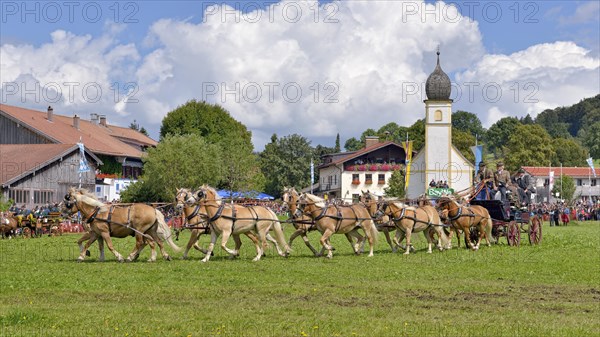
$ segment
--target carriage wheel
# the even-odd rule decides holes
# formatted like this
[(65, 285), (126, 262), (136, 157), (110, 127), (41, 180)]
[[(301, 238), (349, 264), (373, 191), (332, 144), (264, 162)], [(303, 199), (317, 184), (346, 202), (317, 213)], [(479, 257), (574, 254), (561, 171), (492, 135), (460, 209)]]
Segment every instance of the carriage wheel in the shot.
[(542, 228), (540, 219), (536, 216), (534, 216), (530, 221), (528, 235), (530, 244), (540, 244), (542, 239)]
[(518, 224), (513, 220), (508, 223), (508, 226), (506, 234), (508, 245), (513, 246), (520, 246), (521, 232)]
[[(470, 239), (473, 245), (475, 245), (476, 244), (478, 239), (479, 239), (479, 231), (477, 227), (471, 227), (470, 230)], [(464, 235), (464, 240), (466, 249), (470, 249), (466, 235)]]

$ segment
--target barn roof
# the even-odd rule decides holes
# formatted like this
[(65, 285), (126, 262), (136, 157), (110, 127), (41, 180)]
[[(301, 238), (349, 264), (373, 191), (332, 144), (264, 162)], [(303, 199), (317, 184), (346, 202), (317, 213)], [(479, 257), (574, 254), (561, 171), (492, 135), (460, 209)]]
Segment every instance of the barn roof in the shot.
[[(75, 144), (0, 144), (0, 185), (5, 186), (21, 179), (26, 176), (42, 169), (60, 159), (71, 154), (75, 151), (79, 151), (79, 147)], [(87, 150), (86, 153), (99, 164), (102, 164), (101, 160), (97, 158), (94, 154)]]
[(47, 117), (47, 112), (43, 112), (4, 104), (0, 104), (0, 112), (15, 121), (55, 143), (68, 144), (75, 144), (81, 140), (89, 150), (97, 154), (135, 158), (140, 158), (144, 155), (142, 151), (134, 146), (130, 145), (131, 143), (143, 146), (156, 146), (157, 142), (150, 138), (132, 129), (109, 125), (104, 126), (80, 118), (79, 123), (79, 130), (73, 126), (73, 117), (55, 114), (50, 122)]

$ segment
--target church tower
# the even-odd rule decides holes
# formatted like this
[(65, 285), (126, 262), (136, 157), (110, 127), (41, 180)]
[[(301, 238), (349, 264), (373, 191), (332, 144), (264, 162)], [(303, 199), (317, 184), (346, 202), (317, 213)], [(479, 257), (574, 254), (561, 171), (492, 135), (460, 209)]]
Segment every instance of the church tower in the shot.
[(427, 98), (424, 102), (426, 111), (425, 128), (425, 184), (427, 185), (432, 179), (436, 181), (444, 180), (448, 181), (449, 187), (452, 187), (452, 152), (452, 123), (451, 118), (453, 100), (450, 99), (451, 89), (451, 83), (447, 74), (441, 69), (439, 57), (440, 53), (438, 49), (437, 54), (437, 65), (435, 69), (428, 77), (425, 87)]

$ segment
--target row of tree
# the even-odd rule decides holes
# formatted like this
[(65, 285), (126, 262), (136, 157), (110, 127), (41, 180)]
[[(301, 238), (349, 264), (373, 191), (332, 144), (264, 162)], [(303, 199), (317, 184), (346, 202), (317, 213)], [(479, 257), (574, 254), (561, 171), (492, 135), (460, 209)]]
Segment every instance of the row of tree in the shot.
[[(276, 196), (280, 195), (283, 186), (307, 187), (310, 183), (310, 165), (311, 159), (317, 167), (323, 154), (340, 152), (340, 134), (337, 135), (334, 147), (318, 145), (313, 147), (308, 139), (297, 134), (280, 137), (274, 134), (262, 152), (256, 153), (251, 142), (251, 134), (244, 125), (233, 118), (220, 106), (192, 100), (167, 114), (163, 120), (160, 132), (161, 139), (157, 147), (149, 150), (144, 161), (144, 172), (138, 183), (131, 185), (121, 196), (123, 201), (172, 201), (176, 188), (198, 186), (205, 183), (231, 190), (260, 190)], [(502, 118), (486, 130), (476, 115), (465, 111), (456, 111), (452, 117), (452, 142), (469, 160), (474, 161), (474, 157), (469, 148), (478, 142), (483, 144), (488, 160), (503, 159), (510, 171), (522, 166), (584, 166), (588, 154), (600, 158), (600, 94), (570, 107), (544, 111), (534, 120), (530, 116), (520, 119), (510, 117)], [(348, 151), (354, 151), (364, 147), (366, 136), (378, 136), (382, 140), (401, 142), (408, 138), (414, 142), (413, 148), (419, 150), (425, 143), (425, 120), (420, 120), (409, 126), (401, 126), (393, 122), (387, 124), (376, 130), (366, 129), (359, 138), (349, 138), (343, 146)], [(399, 185), (403, 180), (400, 172), (393, 177), (397, 183), (392, 184), (389, 195), (401, 195), (403, 188)], [(140, 129), (135, 122), (132, 127)], [(318, 169), (315, 173), (318, 182)]]

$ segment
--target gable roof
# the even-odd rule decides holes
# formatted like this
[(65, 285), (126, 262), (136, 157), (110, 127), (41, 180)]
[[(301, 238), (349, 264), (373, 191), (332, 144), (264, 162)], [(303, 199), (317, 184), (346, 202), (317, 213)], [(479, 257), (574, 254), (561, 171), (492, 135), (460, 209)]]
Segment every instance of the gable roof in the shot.
[[(593, 173), (589, 167), (540, 167), (524, 166), (523, 169), (533, 176), (537, 176), (541, 177), (548, 176), (550, 171), (554, 171), (555, 177), (558, 177), (561, 173), (566, 176), (577, 177), (588, 177), (590, 174), (593, 178)], [(596, 173), (598, 174), (598, 170)]]
[(147, 146), (156, 146), (157, 142), (150, 138), (134, 130), (110, 125), (104, 126), (80, 118), (78, 130), (73, 125), (73, 117), (54, 114), (51, 122), (47, 118), (47, 112), (43, 112), (4, 104), (0, 104), (0, 114), (4, 115), (34, 132), (43, 136), (56, 143), (67, 144), (75, 144), (81, 140), (89, 150), (97, 154), (135, 158), (140, 158), (144, 155), (142, 151), (134, 146), (128, 144), (126, 141), (128, 138), (132, 142)]
[(347, 155), (338, 157), (336, 160), (323, 166), (326, 167), (332, 165), (337, 165), (359, 157), (363, 155), (374, 151), (378, 149), (383, 148), (390, 145), (394, 145), (404, 150), (402, 146), (392, 141), (386, 141), (369, 146), (356, 151), (350, 152)]
[[(79, 147), (75, 144), (16, 144), (4, 145), (0, 144), (0, 166), (2, 170), (0, 174), (0, 185), (8, 185), (51, 164), (56, 161), (77, 151), (79, 151)], [(103, 162), (86, 149), (86, 154), (96, 161), (97, 165)], [(11, 165), (12, 162), (17, 165)]]

